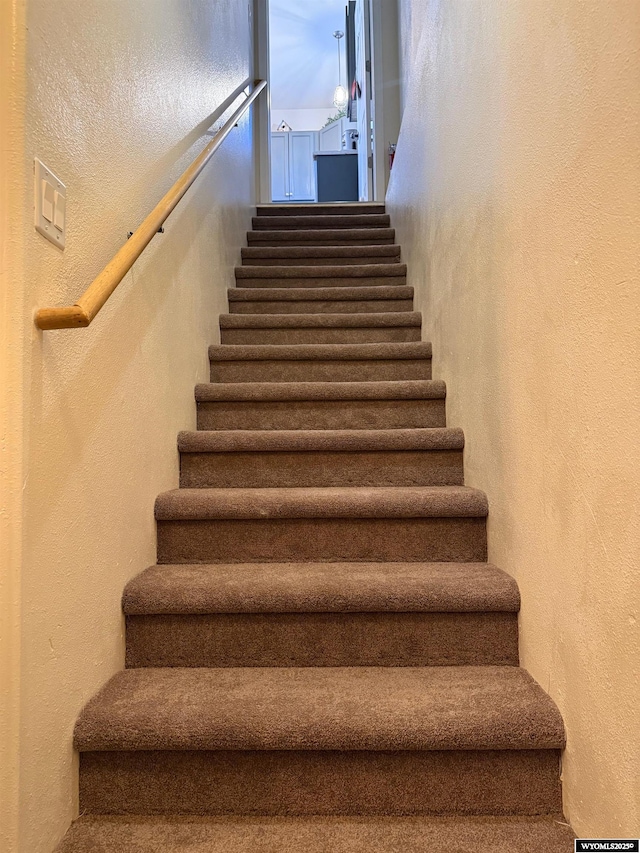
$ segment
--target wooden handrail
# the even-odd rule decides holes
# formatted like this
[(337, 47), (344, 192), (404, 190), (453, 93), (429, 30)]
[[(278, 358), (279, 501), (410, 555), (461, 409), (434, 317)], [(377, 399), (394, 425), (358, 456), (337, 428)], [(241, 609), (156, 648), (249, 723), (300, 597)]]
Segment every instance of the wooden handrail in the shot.
[[(35, 325), (42, 330), (77, 328), (88, 327), (95, 317), (199, 175), (238, 121), (268, 84), (263, 80), (254, 82), (253, 89), (246, 99), (222, 127), (141, 224), (74, 305), (55, 308), (43, 308), (36, 311)], [(236, 93), (240, 93), (249, 84), (244, 84)]]

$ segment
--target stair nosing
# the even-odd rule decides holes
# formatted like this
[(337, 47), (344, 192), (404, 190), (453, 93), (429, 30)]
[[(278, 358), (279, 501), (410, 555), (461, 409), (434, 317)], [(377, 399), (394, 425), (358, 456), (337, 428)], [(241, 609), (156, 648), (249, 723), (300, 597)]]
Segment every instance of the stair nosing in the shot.
[(155, 500), (155, 517), (157, 521), (216, 520), (263, 520), (309, 518), (485, 518), (489, 512), (487, 498), (483, 491), (463, 486), (429, 486), (383, 487), (356, 486), (352, 487), (212, 488), (180, 488), (161, 493)]
[(185, 615), (227, 613), (438, 613), (519, 612), (520, 596), (516, 580), (490, 563), (287, 563), (259, 564), (167, 564), (150, 566), (130, 581), (123, 591), (122, 606), (125, 615)]
[(336, 313), (314, 314), (309, 313), (289, 314), (232, 314), (226, 313), (220, 315), (220, 329), (256, 328), (355, 328), (404, 327), (421, 328), (421, 313), (413, 312), (369, 312), (365, 314), (344, 314)]
[(446, 399), (446, 384), (441, 380), (379, 380), (358, 382), (306, 382), (302, 381), (284, 382), (257, 382), (201, 383), (195, 386), (195, 398), (197, 402), (240, 401), (343, 400)]
[(247, 246), (241, 248), (241, 257), (256, 258), (273, 258), (334, 257), (338, 258), (343, 257), (374, 256), (401, 256), (401, 246), (397, 244), (379, 244), (381, 245), (357, 246), (318, 246), (298, 247), (294, 246), (286, 247), (256, 247)]
[(85, 814), (75, 820), (56, 853), (81, 853), (119, 850), (140, 853), (158, 853), (158, 838), (165, 839), (163, 853), (197, 853), (245, 853), (249, 850), (271, 853), (282, 850), (291, 853), (327, 853), (327, 838), (331, 839), (331, 853), (343, 853), (354, 850), (353, 839), (358, 837), (361, 850), (374, 850), (378, 853), (423, 853), (427, 850), (473, 851), (477, 853), (494, 853), (508, 850), (512, 853), (529, 853), (533, 850), (549, 853), (568, 853), (576, 836), (562, 814), (483, 816), (463, 815), (433, 816), (355, 815), (351, 817), (324, 815), (299, 816), (131, 815), (97, 815)]
[(335, 302), (347, 301), (351, 302), (364, 301), (391, 301), (400, 300), (404, 301), (413, 300), (414, 294), (413, 287), (404, 285), (396, 286), (379, 286), (343, 287), (322, 287), (288, 288), (271, 287), (265, 288), (233, 287), (227, 289), (227, 298), (230, 303), (239, 302), (312, 302), (316, 301)]
[(381, 429), (357, 430), (219, 430), (181, 431), (178, 436), (178, 452), (185, 453), (288, 452), (356, 452), (429, 451), (461, 451), (464, 447), (464, 433), (460, 428), (441, 428), (385, 430)]
[(401, 278), (407, 276), (407, 266), (403, 263), (396, 264), (363, 264), (301, 265), (271, 265), (267, 266), (253, 265), (236, 267), (234, 271), (237, 279), (270, 278), (357, 278), (376, 277)]
[(564, 726), (556, 705), (527, 672), (517, 666), (491, 666), (242, 668), (131, 668), (115, 675), (83, 709), (75, 725), (74, 744), (79, 751), (217, 750), (428, 751), (561, 749), (565, 743)]
[(293, 360), (297, 361), (332, 360), (346, 361), (383, 360), (432, 360), (432, 347), (430, 342), (378, 342), (380, 343), (336, 344), (214, 344), (209, 347), (209, 358), (211, 362), (256, 361), (270, 360), (281, 361)]
[(328, 229), (317, 229), (311, 228), (291, 230), (250, 230), (246, 232), (249, 241), (277, 240), (279, 242), (290, 239), (295, 235), (299, 239), (319, 240), (352, 238), (357, 239), (395, 239), (395, 229), (391, 227), (370, 228), (360, 227)]

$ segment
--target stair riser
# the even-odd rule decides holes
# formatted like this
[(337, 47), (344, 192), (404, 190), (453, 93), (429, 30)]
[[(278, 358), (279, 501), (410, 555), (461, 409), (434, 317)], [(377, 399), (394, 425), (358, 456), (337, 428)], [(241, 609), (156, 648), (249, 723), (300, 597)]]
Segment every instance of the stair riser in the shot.
[(228, 488), (360, 486), (398, 486), (463, 485), (463, 451), (439, 451), (385, 451), (339, 452), (321, 451), (189, 453), (181, 453), (180, 486), (184, 488)]
[(306, 288), (331, 287), (335, 288), (344, 287), (376, 287), (407, 286), (406, 275), (391, 276), (333, 277), (329, 278), (319, 277), (308, 278), (304, 277), (288, 278), (277, 275), (271, 278), (259, 277), (237, 277), (236, 282), (236, 288)]
[(413, 311), (413, 299), (388, 299), (384, 300), (342, 300), (320, 301), (316, 300), (304, 301), (229, 301), (229, 314), (324, 314), (343, 313), (348, 314), (363, 313), (409, 312)]
[(383, 381), (428, 380), (432, 378), (431, 359), (394, 359), (390, 360), (335, 361), (305, 360), (280, 361), (272, 360), (257, 361), (211, 362), (210, 382), (239, 382), (330, 381), (336, 382), (355, 381)]
[(398, 326), (396, 327), (366, 327), (344, 328), (317, 327), (297, 328), (233, 328), (221, 329), (221, 344), (294, 344), (339, 343), (352, 344), (390, 342), (416, 342), (421, 340), (421, 329), (416, 326)]
[(517, 613), (308, 613), (153, 615), (127, 617), (127, 667), (226, 667), (399, 666), (518, 665), (518, 642)]
[(395, 245), (395, 232), (390, 232), (385, 229), (379, 229), (381, 233), (377, 234), (372, 233), (352, 235), (332, 232), (324, 234), (320, 232), (312, 237), (308, 237), (294, 231), (286, 232), (285, 236), (278, 238), (268, 231), (248, 232), (247, 237), (248, 246), (274, 247), (301, 246), (360, 246), (383, 245)]
[(158, 563), (232, 563), (262, 561), (290, 562), (313, 561), (486, 561), (486, 518), (355, 518), (232, 519), (157, 521)]
[(388, 229), (390, 225), (390, 217), (386, 214), (349, 215), (345, 216), (335, 215), (327, 216), (306, 214), (303, 218), (294, 215), (258, 216), (252, 218), (252, 230), (288, 230), (311, 229), (326, 229), (331, 230), (343, 228), (383, 228)]
[(558, 750), (429, 751), (425, 752), (221, 751), (96, 752), (80, 754), (80, 812), (88, 814), (314, 815), (517, 815), (558, 814), (562, 812)]
[(360, 216), (367, 214), (385, 214), (385, 204), (369, 204), (365, 207), (361, 204), (347, 204), (341, 203), (337, 205), (312, 203), (305, 205), (290, 204), (270, 206), (257, 206), (257, 216), (306, 216), (323, 216), (330, 215), (349, 216), (353, 215)]
[(300, 401), (231, 402), (227, 401), (197, 403), (197, 430), (235, 429), (384, 429), (446, 427), (445, 401), (441, 399), (428, 400)]
[(400, 263), (400, 253), (390, 255), (372, 255), (352, 256), (346, 255), (295, 257), (290, 258), (284, 257), (265, 257), (255, 258), (243, 255), (242, 260), (242, 266), (333, 266), (337, 264), (355, 266), (366, 264), (383, 264), (394, 265)]

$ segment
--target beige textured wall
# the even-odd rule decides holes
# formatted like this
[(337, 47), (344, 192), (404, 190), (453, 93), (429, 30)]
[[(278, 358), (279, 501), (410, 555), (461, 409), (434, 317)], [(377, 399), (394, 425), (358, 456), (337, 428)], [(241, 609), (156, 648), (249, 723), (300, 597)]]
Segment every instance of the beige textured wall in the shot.
[[(123, 662), (123, 627), (119, 600), (125, 581), (154, 561), (153, 501), (158, 492), (177, 485), (176, 433), (195, 424), (194, 383), (207, 377), (207, 345), (217, 339), (217, 321), (249, 221), (253, 184), (250, 122), (245, 118), (145, 253), (90, 329), (40, 333), (31, 322), (36, 307), (72, 303), (206, 142), (207, 117), (249, 74), (250, 45), (247, 3), (242, 0), (55, 0), (19, 0), (0, 4), (3, 48), (11, 15), (25, 16), (16, 29), (28, 70), (3, 62), (1, 88), (26, 93), (26, 104), (2, 102), (3, 121), (9, 111), (18, 130), (13, 140), (16, 169), (3, 170), (3, 200), (11, 195), (11, 216), (3, 216), (3, 306), (18, 320), (2, 343), (2, 363), (3, 467), (10, 472), (0, 517), (3, 528), (9, 512), (17, 546), (4, 560), (0, 599), (14, 648), (2, 648), (2, 672), (20, 701), (7, 716), (15, 736), (6, 739), (16, 761), (2, 778), (0, 796), (14, 810), (2, 851), (50, 853), (76, 810), (76, 771), (71, 739), (74, 720), (81, 705)], [(63, 253), (34, 232), (32, 216), (32, 161), (36, 154), (68, 185), (68, 246)], [(14, 796), (17, 773), (21, 779), (19, 803)], [(26, 113), (23, 136), (18, 126)]]
[(490, 499), (489, 557), (518, 579), (522, 594), (521, 661), (560, 705), (569, 733), (563, 768), (566, 813), (579, 833), (589, 836), (639, 835), (640, 827), (640, 615), (640, 321), (639, 272), (640, 200), (640, 4), (635, 0), (446, 0), (400, 0), (405, 111), (388, 200), (434, 352), (435, 375), (448, 381), (448, 423), (465, 428), (467, 484), (485, 489)]
[(23, 135), (25, 37), (24, 10), (20, 4), (0, 3), (0, 663), (0, 851), (10, 851), (17, 835), (19, 803), (20, 709), (20, 579), (22, 528), (22, 433), (23, 429), (22, 396), (23, 302), (22, 289), (13, 285), (22, 276), (22, 259), (15, 221), (20, 218)]

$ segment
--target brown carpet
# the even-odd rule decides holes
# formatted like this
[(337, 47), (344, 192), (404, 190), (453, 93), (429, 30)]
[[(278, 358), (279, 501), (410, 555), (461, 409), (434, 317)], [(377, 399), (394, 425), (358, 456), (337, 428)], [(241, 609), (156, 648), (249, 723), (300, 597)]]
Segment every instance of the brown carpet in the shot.
[(325, 246), (329, 247), (344, 246), (391, 245), (395, 240), (395, 230), (391, 228), (375, 228), (357, 227), (359, 228), (326, 229), (300, 228), (294, 231), (290, 230), (254, 230), (247, 233), (248, 246), (310, 246), (314, 247)]
[[(407, 269), (406, 264), (372, 264), (360, 263), (356, 265), (349, 265), (345, 268), (344, 264), (322, 265), (317, 267), (314, 262), (299, 266), (285, 266), (274, 270), (271, 265), (263, 267), (253, 265), (236, 267), (235, 274), (239, 287), (254, 287), (259, 286), (252, 283), (255, 279), (274, 279), (280, 282), (283, 288), (288, 284), (290, 279), (329, 279), (342, 278), (367, 279), (366, 287), (372, 287), (368, 283), (370, 279), (384, 278), (391, 279), (380, 286), (399, 285), (394, 279), (406, 279)], [(297, 257), (311, 262), (315, 256), (315, 252), (324, 251), (325, 253), (338, 250), (325, 247), (324, 250), (309, 247), (297, 249)], [(349, 287), (364, 286), (355, 281), (350, 283)], [(342, 252), (352, 252), (356, 249), (345, 250), (343, 247)], [(259, 252), (266, 253), (267, 249), (260, 249)], [(320, 288), (328, 286), (320, 284)], [(248, 279), (251, 283), (245, 283)]]
[(316, 818), (200, 818), (175, 816), (170, 818), (132, 817), (83, 817), (75, 823), (58, 853), (147, 853), (159, 851), (174, 853), (425, 853), (429, 851), (446, 851), (450, 853), (572, 853), (574, 835), (561, 816), (540, 818), (351, 818), (330, 817)]
[(72, 826), (58, 853), (249, 851), (494, 853), (570, 853), (573, 835), (561, 816), (560, 756), (566, 737), (558, 708), (518, 663), (519, 592), (514, 580), (486, 561), (488, 500), (481, 491), (463, 486), (464, 434), (446, 423), (444, 382), (431, 379), (431, 346), (421, 340), (421, 321), (384, 205), (260, 206), (229, 297), (230, 313), (220, 316), (221, 344), (210, 347), (211, 381), (195, 386), (198, 431), (179, 433), (180, 487), (157, 497), (158, 562), (130, 581), (123, 594), (128, 665), (87, 704), (76, 724), (75, 744), (80, 753), (80, 819)]

